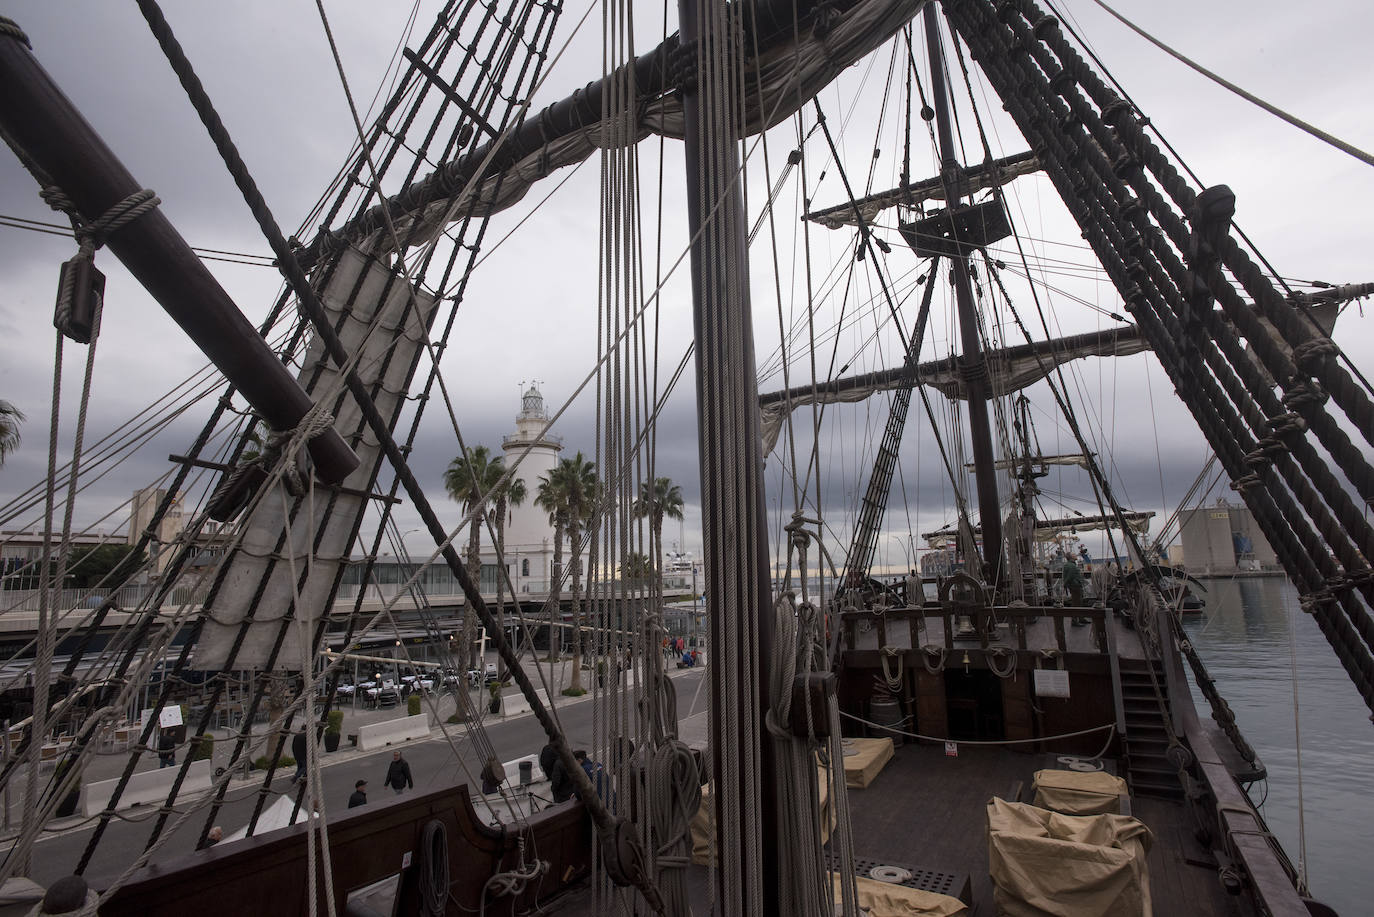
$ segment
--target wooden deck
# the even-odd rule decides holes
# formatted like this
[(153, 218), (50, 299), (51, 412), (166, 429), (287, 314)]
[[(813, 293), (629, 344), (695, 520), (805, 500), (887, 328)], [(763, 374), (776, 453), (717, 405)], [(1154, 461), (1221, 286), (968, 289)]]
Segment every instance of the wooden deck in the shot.
[[(942, 746), (908, 744), (896, 750), (896, 755), (868, 789), (848, 790), (855, 857), (879, 863), (968, 876), (972, 887), (972, 914), (976, 917), (993, 917), (995, 909), (989, 875), (985, 808), (991, 796), (1009, 797), (1019, 783), (1028, 795), (1034, 770), (1050, 765), (1053, 756), (960, 744), (958, 758), (946, 757)], [(1193, 838), (1187, 812), (1179, 802), (1153, 798), (1132, 799), (1133, 814), (1149, 827), (1155, 838), (1149, 854), (1150, 882), (1154, 914), (1199, 917), (1242, 917), (1249, 899), (1227, 896), (1220, 884), (1210, 856)], [(567, 917), (592, 917), (603, 912), (609, 902), (598, 902), (590, 883), (549, 905), (544, 912)], [(694, 865), (687, 873), (694, 913), (709, 913), (709, 871)]]
[[(1020, 783), (1028, 794), (1034, 771), (1048, 765), (1045, 755), (960, 744), (958, 758), (946, 757), (941, 746), (908, 744), (898, 749), (894, 758), (869, 788), (849, 791), (855, 856), (895, 865), (967, 874), (972, 881), (975, 915), (995, 914), (988, 864), (985, 807), (992, 795), (1007, 798)], [(1237, 915), (1245, 913), (1221, 887), (1209, 855), (1191, 836), (1187, 812), (1179, 802), (1152, 798), (1132, 799), (1133, 813), (1151, 829), (1155, 839), (1149, 857), (1153, 909), (1156, 914)]]

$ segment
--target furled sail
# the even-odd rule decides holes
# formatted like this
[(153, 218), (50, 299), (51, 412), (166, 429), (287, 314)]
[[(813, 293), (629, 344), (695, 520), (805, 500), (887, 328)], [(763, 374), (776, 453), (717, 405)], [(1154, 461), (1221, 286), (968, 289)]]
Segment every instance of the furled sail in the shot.
[[(1086, 515), (1034, 520), (1034, 537), (1037, 542), (1049, 542), (1066, 533), (1077, 533), (1118, 528), (1120, 524), (1116, 515)], [(956, 543), (959, 534), (955, 526), (947, 526), (939, 530), (921, 534), (931, 548), (947, 547)], [(1130, 529), (1139, 534), (1148, 533), (1149, 521), (1155, 514), (1148, 511), (1131, 511), (1120, 513)], [(974, 526), (974, 534), (981, 534), (981, 526)]]
[[(866, 196), (851, 203), (846, 203), (807, 213), (804, 218), (830, 229), (856, 225), (856, 210), (866, 223), (872, 223), (883, 210), (903, 204), (918, 204), (933, 200), (945, 200), (944, 177), (935, 177)], [(1012, 179), (1039, 171), (1042, 167), (1031, 151), (1014, 155), (963, 168), (958, 179), (958, 189), (961, 197), (970, 197), (975, 192), (1004, 185)]]
[[(791, 410), (814, 403), (824, 404), (861, 401), (876, 393), (910, 386), (916, 382), (934, 387), (951, 399), (966, 397), (960, 371), (955, 356), (923, 363), (911, 370), (905, 367), (821, 383), (815, 386), (801, 386), (760, 396), (761, 432), (765, 456), (774, 448), (784, 422)], [(1058, 365), (1076, 359), (1094, 356), (1124, 356), (1144, 351), (1148, 346), (1134, 326), (1125, 326), (1101, 331), (1021, 345), (988, 352), (991, 395), (1000, 396), (1019, 390), (1040, 380)]]
[[(287, 524), (288, 498), (270, 491), (242, 522), (241, 544), (224, 560), (220, 586), (206, 603), (204, 630), (195, 650), (194, 665), (199, 669), (268, 667), (286, 615), (305, 623), (305, 630), (289, 625), (271, 668), (296, 671), (301, 663), (300, 634), (312, 635), (315, 623), (327, 612), (341, 566), (345, 564), (376, 468), (383, 457), (375, 437), (363, 436), (353, 445), (361, 465), (342, 483), (350, 492), (315, 494)], [(384, 263), (354, 248), (343, 254), (320, 298), (345, 347), (356, 356), (356, 370), (383, 417), (393, 418), (406, 391), (420, 348), (424, 346), (436, 303), (431, 295), (416, 293)], [(318, 336), (306, 349), (299, 377), (303, 383), (316, 378), (314, 392), (342, 392), (339, 370), (330, 360)], [(361, 410), (354, 399), (346, 396), (335, 409), (335, 427), (346, 437), (361, 425)], [(242, 631), (242, 643), (230, 664), (230, 655)]]
[[(500, 211), (519, 202), (534, 184), (561, 168), (579, 163), (608, 144), (606, 124), (613, 124), (616, 138), (633, 145), (651, 134), (682, 137), (683, 109), (676, 85), (683, 53), (676, 35), (620, 70), (551, 105), (468, 154), (444, 163), (434, 172), (335, 231), (324, 232), (300, 255), (307, 266), (344, 243), (371, 240), (366, 247), (383, 252), (394, 237), (408, 239), (410, 245), (421, 246), (455, 218)], [(841, 73), (896, 34), (923, 7), (925, 0), (775, 0), (759, 3), (746, 19), (754, 34), (744, 36), (742, 46), (759, 52), (746, 61), (740, 84), (752, 88), (741, 101), (745, 134), (752, 134), (786, 121)], [(615, 87), (623, 87), (628, 76), (638, 120), (634, 134), (626, 135), (617, 125), (623, 114)]]
[[(1030, 457), (1029, 462), (1032, 468), (1051, 465), (1060, 466), (1075, 466), (1088, 469), (1090, 465), (1088, 453), (1071, 453), (1056, 455), (1036, 455)], [(1014, 459), (998, 459), (993, 466), (995, 470), (1009, 470), (1018, 471), (1026, 460), (1022, 458)], [(965, 466), (970, 471), (974, 469), (974, 465), (970, 463)]]

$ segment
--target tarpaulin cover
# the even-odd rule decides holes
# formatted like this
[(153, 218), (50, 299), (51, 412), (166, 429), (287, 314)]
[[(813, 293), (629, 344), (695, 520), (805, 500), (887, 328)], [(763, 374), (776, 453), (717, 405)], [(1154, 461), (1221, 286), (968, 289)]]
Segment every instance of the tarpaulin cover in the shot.
[(1086, 772), (1058, 769), (1043, 769), (1034, 774), (1034, 805), (1067, 815), (1119, 814), (1120, 796), (1128, 793), (1126, 782), (1121, 778), (1102, 771)]
[(894, 744), (891, 738), (855, 738), (845, 740), (845, 749), (844, 764), (846, 785), (851, 788), (867, 788), (894, 755)]
[[(713, 786), (709, 784), (702, 786), (700, 807), (692, 818), (689, 825), (692, 844), (692, 861), (699, 865), (711, 865), (714, 859), (715, 813)], [(836, 817), (829, 795), (830, 790), (828, 769), (818, 766), (817, 775), (822, 835), (822, 843), (828, 842)]]
[[(969, 914), (969, 908), (957, 898), (920, 889), (916, 889), (862, 877), (856, 877), (859, 905), (866, 910), (869, 917), (909, 917), (914, 914), (923, 917), (956, 917)], [(840, 876), (832, 874), (835, 904), (838, 909), (842, 903), (841, 883)]]
[(994, 896), (998, 914), (1013, 917), (1047, 917), (1070, 914), (1080, 917), (1149, 917), (1151, 913), (1147, 856), (1153, 838), (1148, 828), (1136, 818), (1121, 815), (1065, 816), (1037, 807), (993, 798), (987, 807), (990, 874), (995, 887)]

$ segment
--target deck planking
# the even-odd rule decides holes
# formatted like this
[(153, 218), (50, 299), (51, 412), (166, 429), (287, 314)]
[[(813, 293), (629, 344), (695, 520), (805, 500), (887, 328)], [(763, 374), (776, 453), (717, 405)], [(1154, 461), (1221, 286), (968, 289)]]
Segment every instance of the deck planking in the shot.
[[(943, 746), (907, 744), (897, 750), (893, 760), (867, 789), (849, 791), (855, 855), (893, 864), (968, 874), (972, 882), (975, 914), (995, 914), (986, 835), (986, 804), (993, 795), (1009, 799), (1019, 784), (1028, 798), (1034, 771), (1046, 765), (1044, 756), (960, 743), (958, 758), (945, 756)], [(1132, 812), (1148, 826), (1155, 838), (1148, 857), (1154, 913), (1228, 917), (1245, 913), (1221, 887), (1214, 868), (1197, 863), (1211, 863), (1211, 856), (1192, 838), (1187, 812), (1180, 802), (1141, 796), (1132, 800)]]

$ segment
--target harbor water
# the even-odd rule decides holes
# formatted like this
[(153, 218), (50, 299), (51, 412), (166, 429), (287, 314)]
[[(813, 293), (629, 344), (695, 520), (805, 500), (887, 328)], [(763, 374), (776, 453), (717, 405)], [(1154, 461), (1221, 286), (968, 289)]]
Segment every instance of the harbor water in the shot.
[[(1186, 616), (1185, 628), (1234, 712), (1242, 732), (1258, 752), (1268, 771), (1268, 780), (1250, 789), (1270, 828), (1296, 864), (1302, 854), (1300, 822), (1309, 887), (1313, 896), (1345, 915), (1369, 914), (1374, 900), (1374, 869), (1370, 869), (1370, 845), (1374, 838), (1374, 729), (1369, 713), (1313, 618), (1299, 610), (1297, 591), (1282, 576), (1207, 580), (1206, 613)], [(1210, 714), (1205, 701), (1197, 697), (1200, 715)]]

